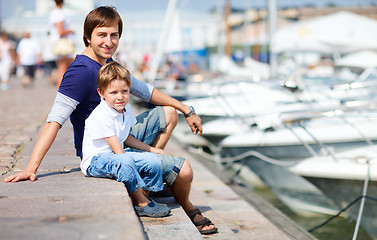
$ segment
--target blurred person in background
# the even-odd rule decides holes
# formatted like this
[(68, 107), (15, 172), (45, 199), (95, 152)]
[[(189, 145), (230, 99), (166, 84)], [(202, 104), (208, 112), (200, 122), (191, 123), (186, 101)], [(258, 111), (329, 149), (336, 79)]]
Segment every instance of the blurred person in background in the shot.
[[(51, 35), (50, 37), (53, 44), (61, 38), (70, 38), (74, 32), (68, 28), (68, 20), (62, 8), (64, 4), (64, 0), (55, 0), (56, 5), (50, 14), (49, 20), (51, 25)], [(58, 72), (56, 84), (57, 88), (59, 88), (61, 82), (64, 74), (73, 60), (73, 53), (71, 54), (61, 56), (57, 56), (56, 62), (58, 68)]]
[(1, 32), (0, 47), (0, 72), (1, 86), (1, 90), (5, 91), (9, 89), (9, 81), (12, 69), (14, 65), (16, 58), (14, 47), (12, 43), (8, 38), (8, 37), (7, 33), (3, 32), (2, 34)]
[(53, 44), (50, 38), (50, 32), (47, 32), (47, 33), (43, 41), (42, 48), (42, 58), (44, 70), (44, 72), (47, 76), (48, 78), (48, 82), (52, 85), (56, 85), (57, 71), (56, 56), (53, 52)]
[(33, 86), (35, 79), (35, 74), (37, 67), (41, 62), (41, 49), (40, 45), (36, 40), (32, 39), (29, 32), (25, 32), (23, 37), (19, 43), (16, 50), (17, 54), (17, 65), (23, 68), (22, 84), (25, 88), (29, 86)]

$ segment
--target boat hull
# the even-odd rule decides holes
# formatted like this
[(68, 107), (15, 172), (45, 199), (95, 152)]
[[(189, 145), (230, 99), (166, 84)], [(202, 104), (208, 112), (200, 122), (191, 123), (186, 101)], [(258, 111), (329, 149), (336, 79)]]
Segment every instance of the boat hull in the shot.
[(338, 210), (337, 206), (314, 185), (300, 176), (293, 174), (285, 167), (269, 163), (253, 157), (248, 157), (237, 163), (239, 163), (247, 167), (257, 175), (282, 202), (292, 210), (298, 214), (307, 214), (311, 212), (315, 213), (330, 214), (335, 214)]
[[(338, 179), (334, 179), (315, 177), (309, 177), (305, 176), (306, 179), (315, 185), (320, 189), (337, 204), (339, 208), (344, 208), (353, 201), (359, 197), (362, 196), (363, 190), (364, 181), (360, 180)], [(361, 220), (361, 225), (373, 238), (377, 239), (377, 202), (367, 198), (365, 201), (364, 211)], [(357, 219), (361, 202), (360, 200), (351, 207), (346, 211), (346, 214), (355, 220)], [(367, 196), (377, 199), (377, 181), (370, 181), (368, 184), (368, 189)]]

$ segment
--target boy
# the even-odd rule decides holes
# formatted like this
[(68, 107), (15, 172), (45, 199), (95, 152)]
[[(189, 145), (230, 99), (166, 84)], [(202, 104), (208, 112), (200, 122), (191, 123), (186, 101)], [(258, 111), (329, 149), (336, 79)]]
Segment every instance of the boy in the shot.
[[(164, 217), (170, 214), (170, 210), (168, 207), (157, 204), (153, 201), (149, 201), (147, 197), (143, 194), (142, 189), (150, 191), (161, 191), (163, 188), (161, 161), (156, 154), (164, 154), (163, 150), (149, 146), (139, 141), (129, 134), (131, 126), (137, 122), (129, 103), (129, 93), (131, 82), (129, 72), (118, 63), (114, 61), (107, 64), (101, 67), (98, 73), (98, 87), (97, 91), (101, 98), (101, 102), (92, 112), (85, 122), (85, 126), (83, 144), (83, 158), (80, 166), (83, 173), (90, 177), (107, 177), (114, 178), (118, 181), (124, 183), (135, 206), (135, 209), (139, 216), (158, 217)], [(157, 167), (150, 171), (144, 172), (135, 163), (141, 159), (146, 159), (152, 164)], [(123, 145), (135, 148), (146, 152), (125, 152)]]

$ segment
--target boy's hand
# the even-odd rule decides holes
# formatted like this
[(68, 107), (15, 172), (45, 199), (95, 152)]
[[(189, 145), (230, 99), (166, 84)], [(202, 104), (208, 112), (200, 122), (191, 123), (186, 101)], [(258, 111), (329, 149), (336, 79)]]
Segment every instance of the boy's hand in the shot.
[(25, 180), (35, 181), (37, 179), (37, 175), (33, 172), (27, 171), (28, 170), (24, 170), (16, 174), (12, 175), (11, 175), (3, 180), (5, 182), (16, 182), (20, 181)]
[(166, 154), (163, 149), (152, 147), (151, 147), (150, 151), (157, 154)]

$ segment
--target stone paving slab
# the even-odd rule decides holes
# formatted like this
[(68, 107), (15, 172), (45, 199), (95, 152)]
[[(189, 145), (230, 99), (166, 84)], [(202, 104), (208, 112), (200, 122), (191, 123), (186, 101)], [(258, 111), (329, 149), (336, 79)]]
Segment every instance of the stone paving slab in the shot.
[(145, 218), (141, 218), (142, 223), (149, 240), (174, 239), (179, 239), (183, 240), (185, 239), (190, 240), (203, 239), (202, 235), (200, 234), (187, 216), (182, 208), (176, 202), (173, 197), (166, 197), (162, 198), (156, 198), (156, 201), (167, 204), (171, 209), (171, 215), (167, 217), (160, 219)]
[(104, 239), (122, 240), (127, 239), (144, 239), (138, 231), (130, 231), (127, 222), (128, 218), (122, 213), (116, 213), (114, 214), (104, 214), (93, 216), (71, 215), (67, 215), (59, 217), (42, 217), (14, 219), (8, 219), (0, 218), (2, 223), (6, 220), (6, 224), (2, 224), (0, 229), (2, 239), (9, 239), (46, 240), (67, 239), (72, 240), (89, 239), (87, 240)]

